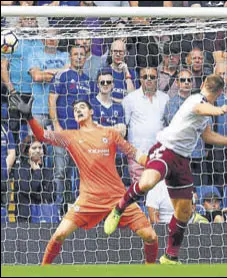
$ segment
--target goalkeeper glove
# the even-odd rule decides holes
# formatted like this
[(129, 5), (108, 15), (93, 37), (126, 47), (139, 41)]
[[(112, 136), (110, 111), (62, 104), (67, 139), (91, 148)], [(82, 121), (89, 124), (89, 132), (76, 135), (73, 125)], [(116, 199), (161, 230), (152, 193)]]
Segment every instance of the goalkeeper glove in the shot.
[(34, 99), (35, 98), (31, 97), (28, 103), (26, 103), (22, 100), (20, 96), (16, 94), (14, 94), (10, 96), (10, 102), (16, 107), (18, 111), (22, 113), (23, 117), (28, 120), (31, 120), (33, 118), (31, 110), (32, 110), (32, 104)]

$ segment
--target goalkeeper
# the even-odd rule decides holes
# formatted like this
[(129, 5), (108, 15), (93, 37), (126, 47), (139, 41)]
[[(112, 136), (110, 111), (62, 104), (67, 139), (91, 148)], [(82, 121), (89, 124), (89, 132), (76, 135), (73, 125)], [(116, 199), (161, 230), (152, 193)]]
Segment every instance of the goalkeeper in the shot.
[[(79, 168), (80, 174), (80, 193), (79, 197), (64, 217), (62, 221), (47, 245), (43, 259), (42, 265), (51, 264), (60, 251), (63, 243), (66, 237), (79, 228), (90, 229), (106, 217), (119, 201), (126, 190), (117, 172), (115, 164), (115, 158), (117, 146), (126, 154), (135, 158), (138, 163), (143, 163), (143, 157), (137, 150), (121, 137), (119, 133), (112, 128), (106, 128), (95, 124), (92, 120), (93, 111), (91, 105), (85, 101), (78, 101), (73, 103), (75, 120), (80, 124), (80, 130), (66, 130), (58, 132), (44, 130), (32, 116), (31, 112), (32, 104), (32, 99), (26, 105), (19, 96), (16, 95), (11, 97), (11, 101), (28, 121), (31, 128), (38, 140), (57, 146), (66, 148)], [(144, 240), (145, 257), (146, 263), (155, 263), (158, 252), (158, 240), (155, 232), (149, 223), (147, 218), (137, 204), (133, 204), (127, 208), (122, 216), (119, 226), (124, 227), (128, 226), (132, 230)]]

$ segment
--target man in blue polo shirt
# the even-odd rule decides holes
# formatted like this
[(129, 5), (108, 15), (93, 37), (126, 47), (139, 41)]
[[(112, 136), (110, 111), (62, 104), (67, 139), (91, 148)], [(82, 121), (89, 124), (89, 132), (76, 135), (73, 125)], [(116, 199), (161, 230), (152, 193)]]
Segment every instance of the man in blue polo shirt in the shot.
[[(78, 125), (74, 119), (73, 102), (76, 100), (90, 100), (90, 84), (88, 76), (83, 73), (83, 67), (86, 60), (86, 52), (84, 47), (79, 45), (72, 45), (70, 52), (70, 68), (56, 74), (51, 83), (49, 98), (49, 111), (55, 132), (68, 129), (77, 129)], [(64, 188), (69, 188), (69, 191), (73, 191), (74, 184), (71, 184), (71, 178), (74, 173), (76, 180), (76, 186), (78, 186), (79, 180), (77, 168), (73, 173), (72, 171), (75, 166), (73, 161), (65, 150), (59, 147), (54, 147), (55, 152), (54, 156), (55, 164), (55, 180), (57, 196), (56, 201), (60, 208), (62, 208)], [(72, 194), (68, 196), (68, 202), (73, 202), (75, 197)]]
[[(112, 91), (114, 86), (114, 82), (111, 70), (107, 68), (99, 71), (97, 79), (97, 84), (99, 91), (97, 96), (92, 98), (91, 103), (92, 107), (94, 111), (93, 118), (94, 121), (103, 126), (112, 127), (120, 133), (124, 138), (126, 134), (126, 128), (123, 107), (120, 103), (114, 102), (112, 99)], [(116, 166), (119, 174), (123, 181), (126, 186), (130, 186), (130, 178), (128, 170), (128, 163), (127, 158), (122, 152), (118, 151), (116, 157)]]

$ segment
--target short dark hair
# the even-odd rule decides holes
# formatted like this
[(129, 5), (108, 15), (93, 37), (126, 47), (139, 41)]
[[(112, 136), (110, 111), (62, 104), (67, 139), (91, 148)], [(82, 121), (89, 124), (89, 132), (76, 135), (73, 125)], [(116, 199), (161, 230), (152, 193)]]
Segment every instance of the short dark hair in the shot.
[(85, 103), (89, 109), (89, 110), (93, 109), (92, 106), (89, 101), (85, 100), (75, 100), (72, 105), (73, 107), (78, 104), (81, 103)]
[(109, 75), (113, 76), (113, 73), (111, 68), (103, 68), (105, 69), (100, 69), (98, 72), (97, 77), (97, 81), (101, 75)]
[(72, 49), (76, 48), (80, 48), (84, 49), (84, 50), (86, 54), (86, 50), (84, 46), (79, 44), (74, 44), (70, 46), (69, 50), (70, 56), (72, 52)]

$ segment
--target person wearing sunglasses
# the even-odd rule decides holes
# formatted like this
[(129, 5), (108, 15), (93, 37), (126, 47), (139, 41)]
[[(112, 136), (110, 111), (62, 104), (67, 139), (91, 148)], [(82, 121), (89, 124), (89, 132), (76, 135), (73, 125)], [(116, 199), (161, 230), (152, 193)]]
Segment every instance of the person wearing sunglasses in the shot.
[[(111, 70), (107, 68), (99, 71), (97, 80), (97, 84), (99, 91), (97, 96), (91, 99), (91, 104), (93, 108), (94, 112), (93, 116), (93, 120), (99, 124), (106, 127), (112, 127), (119, 132), (122, 136), (124, 138), (126, 134), (126, 129), (124, 113), (123, 108), (121, 103), (115, 102), (112, 98), (112, 93), (114, 85), (114, 82)], [(128, 162), (127, 158), (121, 151), (117, 151), (115, 162), (119, 174), (122, 178), (123, 182), (126, 186), (130, 186), (130, 179), (128, 169)]]
[[(128, 95), (124, 99), (122, 103), (125, 113), (125, 119), (128, 130), (128, 141), (135, 146), (145, 153), (149, 151), (150, 146), (156, 142), (156, 136), (157, 132), (163, 128), (163, 124), (162, 117), (163, 119), (165, 105), (169, 99), (168, 95), (161, 91), (157, 90), (158, 73), (156, 68), (151, 67), (147, 66), (140, 69), (140, 79), (141, 87)], [(138, 181), (143, 170), (143, 167), (129, 158), (129, 170), (132, 181)]]
[[(164, 125), (169, 126), (173, 118), (181, 106), (187, 98), (191, 95), (193, 87), (193, 77), (191, 71), (187, 69), (182, 69), (179, 73), (177, 78), (178, 94), (170, 100), (166, 105), (164, 115)], [(205, 150), (205, 143), (200, 137), (191, 155), (191, 161), (190, 165), (192, 172), (194, 185), (197, 186), (208, 184), (208, 175), (203, 173), (208, 173), (208, 169), (206, 161), (207, 156), (207, 152)], [(212, 121), (209, 122), (212, 124)]]

